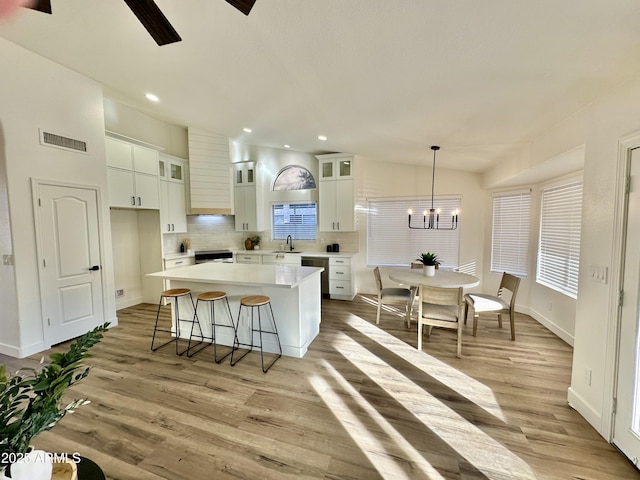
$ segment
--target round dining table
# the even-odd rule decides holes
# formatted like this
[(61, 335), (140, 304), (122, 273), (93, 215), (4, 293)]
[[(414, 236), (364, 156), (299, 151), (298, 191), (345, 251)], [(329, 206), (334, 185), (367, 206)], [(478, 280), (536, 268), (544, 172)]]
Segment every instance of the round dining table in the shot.
[(450, 270), (436, 269), (434, 276), (426, 276), (421, 269), (414, 269), (406, 268), (396, 267), (387, 269), (389, 278), (396, 282), (413, 287), (424, 285), (449, 288), (458, 288), (456, 287), (470, 288), (479, 285), (479, 278), (469, 274)]

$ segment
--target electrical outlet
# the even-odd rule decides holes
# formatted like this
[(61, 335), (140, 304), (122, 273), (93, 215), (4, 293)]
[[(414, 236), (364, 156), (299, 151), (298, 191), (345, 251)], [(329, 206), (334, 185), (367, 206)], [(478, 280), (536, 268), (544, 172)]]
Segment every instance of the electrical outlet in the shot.
[(583, 374), (584, 372), (584, 383), (587, 385), (591, 385), (592, 371), (590, 368), (585, 368)]
[(120, 289), (116, 290), (116, 297), (123, 297), (124, 295), (124, 289)]
[(3, 254), (3, 265), (14, 265), (14, 259), (13, 255), (9, 254)]

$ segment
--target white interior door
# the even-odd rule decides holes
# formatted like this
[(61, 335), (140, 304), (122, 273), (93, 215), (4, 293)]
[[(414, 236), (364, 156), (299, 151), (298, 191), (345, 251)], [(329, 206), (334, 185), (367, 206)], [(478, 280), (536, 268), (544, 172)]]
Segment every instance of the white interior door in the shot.
[(637, 466), (640, 458), (640, 343), (639, 339), (640, 313), (639, 307), (640, 301), (640, 147), (631, 151), (630, 186), (626, 224), (626, 231), (623, 284), (623, 301), (621, 316), (616, 403), (616, 410), (614, 425), (613, 443)]
[(97, 195), (96, 189), (54, 185), (38, 183), (36, 189), (38, 200), (36, 204), (39, 230), (38, 234), (39, 270), (45, 341), (50, 346), (81, 335), (104, 322), (101, 258), (99, 239)]

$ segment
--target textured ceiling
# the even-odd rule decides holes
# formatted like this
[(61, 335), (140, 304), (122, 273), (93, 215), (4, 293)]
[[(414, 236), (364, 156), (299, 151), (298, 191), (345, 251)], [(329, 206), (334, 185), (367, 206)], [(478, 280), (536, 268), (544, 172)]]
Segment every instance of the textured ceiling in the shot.
[[(165, 121), (219, 133), (246, 143), (276, 147), (288, 144), (295, 150), (311, 152), (339, 151), (398, 162), (419, 163), (431, 158), (430, 144), (439, 144), (438, 167), (481, 171), (498, 161), (523, 152), (531, 138), (593, 101), (597, 96), (640, 73), (640, 3), (636, 0), (454, 0), (259, 0), (247, 18), (222, 0), (155, 0), (184, 41), (159, 48), (123, 2), (118, 0), (52, 0), (53, 16), (25, 9), (0, 23), (0, 36), (104, 84), (106, 95)], [(150, 104), (142, 95), (151, 91), (160, 97), (159, 104)], [(327, 135), (328, 142), (317, 141), (317, 134)], [(243, 126), (253, 128), (251, 135), (242, 132)]]

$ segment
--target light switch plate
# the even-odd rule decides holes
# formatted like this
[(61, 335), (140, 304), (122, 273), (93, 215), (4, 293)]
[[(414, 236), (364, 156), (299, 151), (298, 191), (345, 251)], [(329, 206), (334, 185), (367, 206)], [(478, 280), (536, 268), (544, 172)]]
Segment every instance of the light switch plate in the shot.
[(591, 280), (601, 283), (606, 284), (608, 280), (608, 267), (604, 266), (592, 265), (589, 268), (589, 276)]

